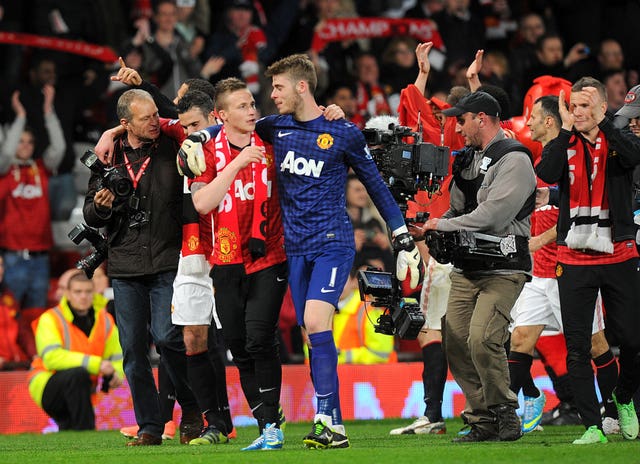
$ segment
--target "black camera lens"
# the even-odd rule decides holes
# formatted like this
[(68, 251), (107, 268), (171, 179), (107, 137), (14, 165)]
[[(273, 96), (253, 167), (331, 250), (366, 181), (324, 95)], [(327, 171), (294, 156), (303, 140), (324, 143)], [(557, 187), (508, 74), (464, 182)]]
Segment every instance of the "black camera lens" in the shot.
[(125, 178), (121, 178), (113, 182), (111, 186), (113, 188), (113, 192), (116, 196), (121, 197), (129, 197), (133, 192), (133, 184), (129, 179)]

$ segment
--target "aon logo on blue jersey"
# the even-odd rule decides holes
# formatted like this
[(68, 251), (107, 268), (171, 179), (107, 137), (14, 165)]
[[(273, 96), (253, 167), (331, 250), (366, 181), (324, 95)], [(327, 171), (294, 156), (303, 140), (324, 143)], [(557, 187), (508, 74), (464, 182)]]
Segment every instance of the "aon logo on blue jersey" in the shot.
[(321, 174), (324, 163), (324, 161), (318, 161), (311, 159), (307, 159), (303, 157), (295, 157), (295, 151), (288, 151), (280, 167), (281, 172), (287, 171), (293, 174), (319, 178)]

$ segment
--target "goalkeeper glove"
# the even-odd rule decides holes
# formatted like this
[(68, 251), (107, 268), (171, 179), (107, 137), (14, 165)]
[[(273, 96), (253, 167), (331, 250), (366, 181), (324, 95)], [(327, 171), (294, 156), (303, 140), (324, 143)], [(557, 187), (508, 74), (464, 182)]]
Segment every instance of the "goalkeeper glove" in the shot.
[(206, 170), (206, 165), (202, 148), (202, 144), (208, 140), (208, 133), (195, 132), (187, 137), (183, 142), (178, 152), (176, 161), (178, 172), (182, 175), (192, 179), (202, 174)]
[(411, 270), (410, 288), (415, 289), (424, 277), (424, 266), (418, 249), (411, 236), (407, 231), (396, 236), (393, 241), (394, 248), (398, 253), (396, 263), (396, 276), (401, 282), (406, 279), (408, 270)]

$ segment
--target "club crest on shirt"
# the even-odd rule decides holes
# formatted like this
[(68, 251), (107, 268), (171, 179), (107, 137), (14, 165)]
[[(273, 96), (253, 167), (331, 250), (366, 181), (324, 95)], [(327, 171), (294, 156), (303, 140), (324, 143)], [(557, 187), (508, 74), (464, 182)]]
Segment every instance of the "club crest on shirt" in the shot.
[(563, 269), (562, 265), (558, 264), (556, 266), (556, 277), (561, 277), (563, 273)]
[(272, 166), (274, 163), (274, 158), (273, 154), (269, 152), (265, 152), (264, 154), (266, 162), (266, 164), (268, 168)]
[(229, 263), (235, 260), (238, 247), (238, 242), (236, 234), (227, 228), (224, 227), (219, 229), (216, 237), (218, 241), (220, 250), (219, 257), (221, 262)]
[(333, 145), (334, 141), (333, 137), (329, 134), (328, 133), (324, 133), (319, 135), (316, 142), (319, 148), (324, 149), (328, 149)]
[(190, 235), (187, 240), (187, 246), (189, 250), (193, 252), (194, 251), (199, 247), (199, 239), (200, 238), (195, 235)]

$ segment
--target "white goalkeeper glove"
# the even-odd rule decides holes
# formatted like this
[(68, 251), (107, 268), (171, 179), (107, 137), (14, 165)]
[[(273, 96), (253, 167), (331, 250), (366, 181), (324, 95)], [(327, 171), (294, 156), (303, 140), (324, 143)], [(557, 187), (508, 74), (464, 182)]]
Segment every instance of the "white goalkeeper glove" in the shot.
[(202, 174), (206, 168), (206, 164), (202, 148), (202, 144), (208, 140), (208, 133), (196, 132), (187, 137), (183, 142), (178, 152), (176, 161), (178, 172), (182, 175), (192, 179)]
[(408, 270), (411, 269), (410, 278), (410, 288), (415, 289), (423, 278), (424, 274), (424, 266), (418, 249), (411, 236), (408, 232), (403, 232), (396, 236), (393, 241), (394, 249), (398, 252), (396, 262), (396, 276), (401, 282), (406, 279)]

